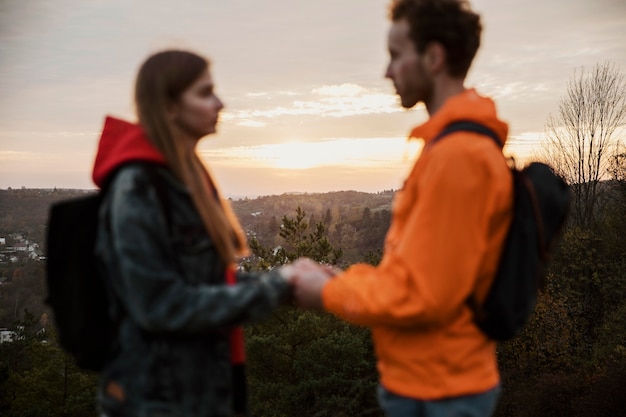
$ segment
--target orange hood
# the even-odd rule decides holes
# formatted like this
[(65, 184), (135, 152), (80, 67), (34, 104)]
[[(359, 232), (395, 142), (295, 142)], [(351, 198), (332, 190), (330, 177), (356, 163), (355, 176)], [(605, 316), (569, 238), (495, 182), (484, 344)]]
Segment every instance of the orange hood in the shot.
[(447, 100), (445, 104), (434, 114), (430, 118), (427, 122), (414, 128), (411, 132), (409, 138), (423, 138), (426, 144), (436, 136), (448, 125), (454, 122), (463, 120), (476, 122), (489, 128), (497, 134), (504, 146), (508, 133), (508, 125), (504, 122), (498, 119), (494, 102), (489, 98), (480, 96), (474, 89), (468, 89), (465, 91)]

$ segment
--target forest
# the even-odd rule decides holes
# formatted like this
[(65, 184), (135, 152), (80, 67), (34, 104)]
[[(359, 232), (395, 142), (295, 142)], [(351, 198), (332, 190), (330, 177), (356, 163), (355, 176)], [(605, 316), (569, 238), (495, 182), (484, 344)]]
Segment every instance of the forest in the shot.
[[(497, 416), (535, 415), (538, 406), (545, 416), (570, 416), (619, 415), (625, 404), (621, 390), (626, 382), (626, 328), (625, 243), (622, 237), (626, 232), (626, 179), (603, 183), (602, 206), (592, 228), (586, 230), (570, 221), (565, 231), (559, 249), (551, 263), (546, 285), (536, 310), (521, 336), (500, 346), (498, 352), (504, 390)], [(291, 307), (283, 307), (266, 321), (246, 328), (251, 402), (257, 416), (327, 416), (382, 415), (375, 402), (376, 371), (375, 360), (368, 330), (346, 324), (325, 313), (304, 312)], [(377, 263), (380, 259), (385, 232), (389, 224), (393, 190), (373, 194), (349, 191), (336, 193), (269, 196), (230, 202), (247, 232), (254, 255), (241, 264), (247, 269), (266, 269), (303, 256), (345, 267), (357, 262)], [(95, 416), (93, 398), (97, 376), (80, 370), (58, 346), (45, 303), (44, 262), (32, 260), (0, 264), (1, 275), (6, 279), (0, 289), (0, 327), (13, 329), (21, 336), (12, 342), (0, 344), (0, 410), (4, 416)], [(82, 194), (77, 190), (21, 190), (0, 190), (0, 236), (19, 232), (43, 243), (48, 207), (52, 202)]]
[[(571, 212), (547, 271), (536, 309), (520, 336), (499, 345), (497, 353), (503, 389), (496, 417), (622, 416), (626, 407), (626, 262), (626, 155), (622, 139), (613, 135), (626, 120), (626, 85), (623, 75), (609, 65), (598, 65), (591, 72), (574, 75), (556, 114), (550, 117), (546, 126), (547, 148), (544, 157), (571, 186), (573, 200)], [(264, 322), (245, 327), (252, 415), (272, 417), (383, 416), (375, 400), (376, 374), (375, 359), (368, 329), (349, 325), (326, 313), (305, 312), (285, 305)], [(45, 305), (45, 261), (21, 258), (14, 262), (0, 262), (0, 327), (12, 331), (13, 340), (0, 344), (0, 415), (8, 417), (96, 417), (94, 398), (97, 376), (79, 369), (58, 345), (51, 315)], [(266, 270), (304, 256), (343, 268), (362, 261), (375, 265), (381, 260), (384, 237), (390, 223), (394, 189), (377, 193), (348, 191), (316, 194), (288, 194), (230, 201), (246, 232), (253, 255), (243, 261), (240, 267), (252, 270)], [(40, 244), (45, 253), (45, 230), (48, 210), (52, 202), (86, 193), (80, 190), (48, 190), (0, 189), (0, 235), (9, 247), (18, 234)]]

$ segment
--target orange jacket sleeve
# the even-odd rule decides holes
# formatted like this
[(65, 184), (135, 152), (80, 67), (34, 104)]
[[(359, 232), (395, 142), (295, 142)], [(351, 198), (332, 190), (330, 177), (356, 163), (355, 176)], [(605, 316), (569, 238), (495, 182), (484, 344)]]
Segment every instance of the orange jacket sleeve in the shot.
[(495, 178), (496, 170), (490, 168), (494, 164), (503, 165), (502, 155), (492, 151), (488, 156), (468, 155), (467, 151), (457, 146), (450, 138), (433, 148), (422, 163), (424, 168), (415, 170), (395, 199), (392, 224), (388, 233), (383, 259), (378, 267), (360, 264), (352, 267), (326, 284), (322, 293), (325, 308), (352, 323), (369, 326), (430, 326), (446, 322), (455, 316), (473, 290), (485, 253), (489, 236), (490, 216), (497, 202), (497, 189), (506, 178)]

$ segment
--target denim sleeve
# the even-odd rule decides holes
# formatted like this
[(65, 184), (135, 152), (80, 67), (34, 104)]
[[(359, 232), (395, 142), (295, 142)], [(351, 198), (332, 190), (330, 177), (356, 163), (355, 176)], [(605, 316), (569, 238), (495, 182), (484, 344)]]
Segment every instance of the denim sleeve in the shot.
[(236, 285), (189, 285), (183, 278), (177, 268), (175, 252), (170, 240), (167, 222), (154, 186), (146, 173), (133, 169), (120, 171), (110, 190), (110, 227), (111, 257), (117, 265), (109, 274), (116, 291), (129, 315), (144, 329), (151, 332), (170, 332), (193, 333), (215, 330), (259, 320), (276, 307), (288, 291), (288, 284), (274, 271), (262, 274), (254, 279), (247, 279)]

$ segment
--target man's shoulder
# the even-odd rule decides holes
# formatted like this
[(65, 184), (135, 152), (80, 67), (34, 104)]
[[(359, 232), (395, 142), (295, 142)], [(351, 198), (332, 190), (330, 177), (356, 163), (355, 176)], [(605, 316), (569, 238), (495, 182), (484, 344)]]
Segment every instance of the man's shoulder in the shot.
[(469, 159), (475, 162), (484, 162), (492, 160), (502, 161), (504, 157), (502, 151), (492, 138), (477, 133), (471, 132), (458, 131), (451, 134), (443, 140), (439, 141), (432, 146), (429, 153), (431, 158), (458, 158)]
[(434, 144), (428, 153), (424, 170), (429, 172), (429, 176), (445, 177), (454, 182), (460, 179), (467, 180), (471, 183), (494, 182), (507, 181), (511, 173), (505, 157), (500, 148), (491, 138), (468, 132), (455, 132), (439, 143)]

